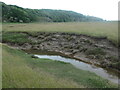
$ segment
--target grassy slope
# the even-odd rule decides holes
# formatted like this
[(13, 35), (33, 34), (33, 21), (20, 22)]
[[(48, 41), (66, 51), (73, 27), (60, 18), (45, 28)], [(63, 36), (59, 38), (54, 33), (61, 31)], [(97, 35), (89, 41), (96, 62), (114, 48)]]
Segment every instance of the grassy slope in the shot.
[(35, 88), (38, 87), (44, 88), (42, 87), (51, 88), (56, 87), (54, 88), (61, 87), (70, 87), (68, 88), (75, 87), (113, 87), (117, 87), (112, 84), (113, 83), (108, 83), (108, 81), (101, 78), (93, 73), (92, 73), (74, 68), (71, 64), (67, 64), (62, 62), (54, 61), (46, 59), (34, 59), (30, 57), (30, 55), (24, 53), (23, 51), (14, 49), (8, 47), (3, 45), (3, 83), (3, 88), (21, 88), (30, 87), (28, 88), (35, 87)]
[(25, 88), (30, 87), (28, 88), (37, 87), (49, 87), (47, 88), (54, 87), (79, 87), (76, 83), (70, 80), (63, 79), (59, 78), (54, 77), (56, 76), (51, 75), (48, 73), (44, 72), (41, 68), (37, 68), (36, 66), (35, 70), (31, 65), (33, 59), (30, 58), (30, 56), (25, 54), (24, 52), (8, 48), (8, 47), (3, 46), (3, 88)]
[(22, 24), (13, 24), (11, 23), (3, 24), (3, 31), (22, 31), (33, 32), (38, 31), (53, 32), (68, 32), (72, 33), (72, 32), (76, 33), (89, 34), (87, 35), (98, 36), (107, 36), (108, 38), (109, 39), (115, 42), (116, 44), (118, 41), (118, 23), (116, 22), (75, 22), (71, 23), (34, 23), (24, 24), (26, 23)]

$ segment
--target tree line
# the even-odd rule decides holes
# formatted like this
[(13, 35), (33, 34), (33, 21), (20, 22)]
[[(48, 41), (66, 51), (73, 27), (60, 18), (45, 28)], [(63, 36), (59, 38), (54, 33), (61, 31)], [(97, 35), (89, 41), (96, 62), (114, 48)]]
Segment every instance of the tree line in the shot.
[(2, 21), (5, 22), (19, 22), (23, 23), (22, 22), (26, 23), (31, 22), (77, 22), (92, 21), (103, 21), (103, 19), (91, 16), (86, 16), (82, 14), (71, 11), (61, 10), (44, 9), (32, 9), (24, 8), (14, 5), (8, 5), (2, 2), (0, 2), (0, 4), (2, 7)]

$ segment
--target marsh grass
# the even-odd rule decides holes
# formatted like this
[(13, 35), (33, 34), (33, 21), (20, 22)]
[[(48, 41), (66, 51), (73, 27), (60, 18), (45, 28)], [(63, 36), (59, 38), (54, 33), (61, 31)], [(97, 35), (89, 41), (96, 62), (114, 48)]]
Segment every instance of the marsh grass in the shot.
[(32, 41), (28, 39), (28, 35), (21, 33), (2, 33), (2, 38), (3, 42), (8, 42), (21, 44), (29, 42), (29, 43), (32, 42)]
[(32, 63), (34, 64), (36, 62), (34, 59), (34, 62), (34, 63), (32, 62), (31, 62), (33, 59), (29, 57), (31, 56), (25, 54), (24, 52), (17, 50), (11, 49), (7, 47), (3, 46), (3, 72), (2, 76), (3, 78), (2, 82), (3, 84), (3, 88), (52, 88), (52, 87), (56, 88), (65, 87), (63, 88), (70, 87), (84, 87), (81, 85), (79, 85), (75, 82), (74, 81), (60, 78), (58, 78), (55, 76), (48, 73), (44, 71), (40, 68), (32, 66), (30, 63)]
[(100, 48), (92, 48), (94, 49), (90, 49), (86, 51), (86, 54), (89, 55), (105, 55), (106, 53)]
[(113, 42), (117, 44), (118, 42), (118, 23), (116, 22), (71, 22), (67, 23), (28, 23), (18, 24), (20, 23), (15, 24), (9, 23), (3, 24), (3, 31), (24, 31), (33, 33), (41, 31), (39, 32), (61, 32), (76, 33), (85, 34), (93, 36), (101, 37), (101, 36), (105, 37), (105, 36), (109, 39), (113, 41)]
[(107, 80), (101, 78), (93, 73), (87, 72), (89, 71), (85, 71), (78, 69), (77, 69), (70, 64), (67, 64), (47, 59), (43, 59), (31, 58), (31, 55), (27, 54), (24, 52), (23, 51), (10, 48), (7, 46), (3, 45), (3, 71), (2, 78), (3, 88), (83, 88), (87, 87), (92, 88), (113, 88), (118, 86), (116, 85), (115, 85)]

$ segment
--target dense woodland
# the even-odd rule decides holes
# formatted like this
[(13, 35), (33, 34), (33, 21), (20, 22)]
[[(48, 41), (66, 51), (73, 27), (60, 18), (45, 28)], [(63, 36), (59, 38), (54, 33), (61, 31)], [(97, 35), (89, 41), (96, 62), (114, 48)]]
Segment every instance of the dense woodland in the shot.
[(6, 5), (5, 3), (1, 2), (0, 1), (0, 5), (2, 6), (2, 21), (5, 22), (22, 22), (20, 23), (25, 22), (23, 23), (32, 22), (76, 22), (91, 21), (102, 21), (102, 19), (100, 18), (95, 17), (91, 16), (86, 16), (82, 14), (71, 11), (60, 10), (44, 9), (31, 9), (19, 7), (15, 5)]

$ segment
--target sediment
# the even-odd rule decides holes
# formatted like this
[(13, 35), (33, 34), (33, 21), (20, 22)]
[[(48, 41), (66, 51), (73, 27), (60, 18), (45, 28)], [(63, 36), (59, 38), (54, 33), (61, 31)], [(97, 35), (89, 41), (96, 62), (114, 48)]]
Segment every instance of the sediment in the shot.
[(32, 34), (33, 33), (23, 32), (8, 32), (11, 33), (20, 33), (28, 35), (27, 39), (31, 41), (32, 42), (21, 43), (17, 43), (4, 40), (2, 42), (19, 49), (26, 50), (43, 50), (50, 51), (59, 52), (66, 55), (77, 59), (86, 62), (97, 65), (101, 66), (105, 68), (111, 68), (120, 71), (120, 67), (118, 66), (120, 62), (120, 60), (118, 58), (118, 47), (111, 41), (106, 38), (108, 37), (95, 37), (81, 34), (69, 33), (63, 33), (57, 32), (53, 33), (45, 32), (39, 32)]

